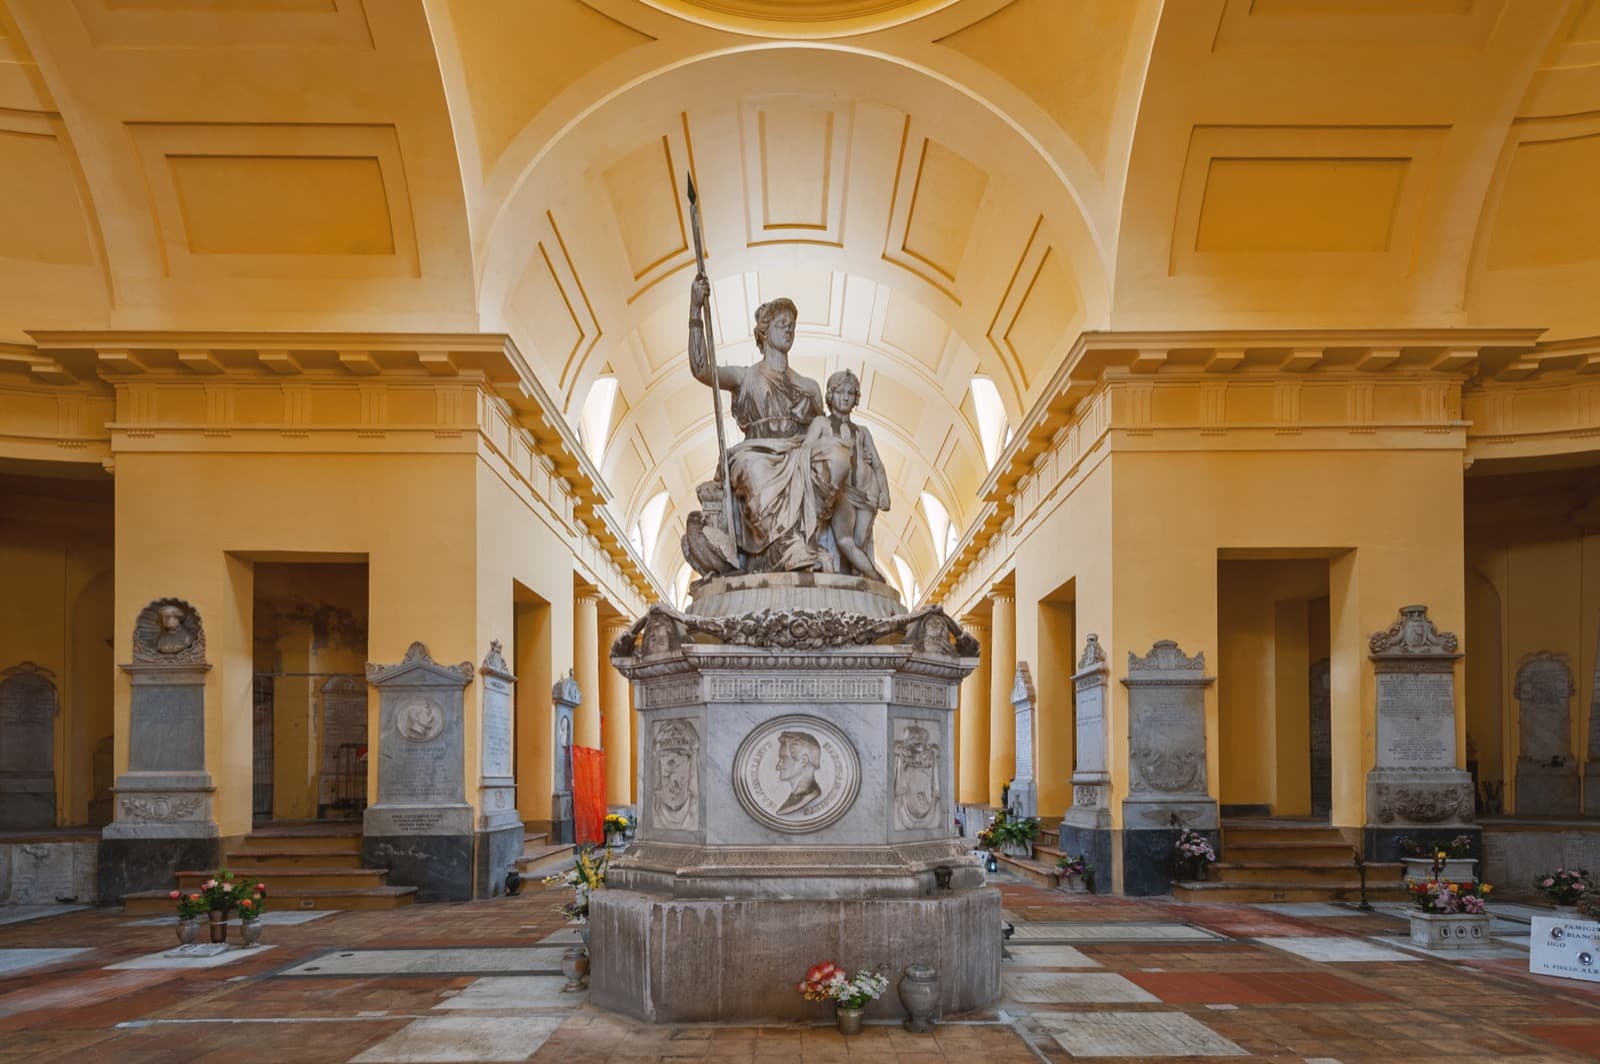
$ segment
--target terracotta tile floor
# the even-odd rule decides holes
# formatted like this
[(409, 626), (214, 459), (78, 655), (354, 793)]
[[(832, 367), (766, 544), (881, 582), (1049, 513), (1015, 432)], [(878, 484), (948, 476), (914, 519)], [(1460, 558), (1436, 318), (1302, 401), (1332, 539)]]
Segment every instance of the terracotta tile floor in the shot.
[(1227, 936), (1214, 941), (1070, 941), (1094, 969), (1028, 968), (1029, 1003), (1005, 1002), (994, 1012), (940, 1025), (932, 1035), (912, 1036), (895, 1025), (869, 1024), (860, 1036), (846, 1040), (824, 1022), (776, 1026), (647, 1026), (601, 1012), (579, 998), (506, 1009), (506, 984), (478, 974), (281, 975), (332, 950), (531, 947), (561, 926), (554, 893), (468, 904), (419, 906), (391, 913), (346, 913), (265, 930), (270, 949), (213, 968), (106, 970), (106, 966), (159, 952), (173, 943), (168, 926), (143, 926), (113, 910), (90, 910), (0, 927), (0, 949), (79, 947), (90, 951), (0, 978), (0, 1061), (303, 1063), (400, 1060), (516, 1060), (634, 1064), (655, 1061), (930, 1064), (941, 1062), (1133, 1061), (1202, 1059), (1189, 1053), (1224, 1053), (1256, 1061), (1353, 1064), (1600, 1059), (1600, 986), (1530, 976), (1517, 958), (1319, 963), (1256, 939), (1355, 937), (1397, 945), (1403, 921), (1390, 915), (1298, 917), (1253, 907), (1185, 906), (1166, 901), (1070, 896), (1022, 884), (1002, 883), (1006, 909), (1021, 921), (1129, 925), (1190, 924)]

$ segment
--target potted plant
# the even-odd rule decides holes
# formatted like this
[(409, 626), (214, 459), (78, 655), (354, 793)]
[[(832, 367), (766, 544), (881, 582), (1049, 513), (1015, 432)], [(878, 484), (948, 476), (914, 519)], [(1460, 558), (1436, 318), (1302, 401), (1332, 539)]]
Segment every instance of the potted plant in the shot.
[(1579, 904), (1586, 898), (1589, 874), (1586, 870), (1560, 868), (1535, 877), (1533, 884), (1552, 904), (1557, 913), (1563, 915), (1577, 915)]
[[(1476, 860), (1471, 856), (1473, 839), (1468, 835), (1462, 834), (1450, 839), (1426, 838), (1417, 835), (1403, 834), (1395, 837), (1405, 866), (1404, 879), (1408, 886), (1435, 878), (1458, 882), (1476, 879)], [(1436, 874), (1433, 867), (1435, 860), (1444, 862)]]
[(1177, 878), (1181, 880), (1206, 880), (1208, 866), (1217, 860), (1216, 852), (1207, 836), (1195, 830), (1186, 828), (1181, 830), (1174, 844), (1173, 854)]
[(1088, 891), (1088, 883), (1094, 873), (1093, 867), (1083, 855), (1064, 855), (1057, 858), (1056, 865), (1058, 873), (1066, 890), (1072, 893), (1083, 893)]
[(605, 817), (602, 825), (607, 850), (611, 849), (616, 841), (631, 838), (634, 827), (633, 819), (625, 814), (609, 813)]
[(176, 902), (177, 920), (175, 927), (178, 939), (181, 945), (193, 944), (198, 928), (198, 918), (208, 912), (209, 905), (202, 893), (174, 890), (169, 893), (169, 898)]
[(998, 846), (1001, 852), (1009, 856), (1024, 858), (1031, 858), (1033, 853), (1033, 844), (1039, 832), (1039, 821), (1037, 817), (1017, 818), (1002, 817), (997, 819), (988, 831), (993, 845)]
[(1431, 949), (1456, 949), (1490, 944), (1490, 918), (1486, 909), (1486, 899), (1493, 889), (1490, 885), (1473, 881), (1457, 882), (1439, 879), (1432, 879), (1409, 886), (1414, 907), (1409, 913), (1411, 943)]
[(858, 1034), (861, 1028), (862, 1012), (871, 1001), (876, 999), (887, 989), (889, 982), (885, 975), (866, 970), (858, 970), (854, 976), (848, 976), (844, 968), (829, 961), (812, 966), (796, 989), (809, 1001), (830, 1001), (834, 1004), (836, 1021), (841, 1035), (848, 1036)]

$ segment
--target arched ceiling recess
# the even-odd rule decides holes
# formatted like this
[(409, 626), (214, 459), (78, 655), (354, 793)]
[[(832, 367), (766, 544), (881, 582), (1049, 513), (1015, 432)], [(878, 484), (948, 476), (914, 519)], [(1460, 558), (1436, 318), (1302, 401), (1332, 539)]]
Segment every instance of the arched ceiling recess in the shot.
[(925, 575), (938, 565), (915, 500), (923, 489), (935, 493), (960, 519), (985, 474), (968, 392), (974, 373), (994, 378), (1011, 418), (1019, 418), (1078, 330), (1103, 318), (1109, 300), (1098, 250), (1073, 197), (1032, 147), (972, 100), (904, 67), (855, 53), (799, 48), (770, 48), (717, 56), (661, 74), (599, 107), (546, 151), (499, 215), (485, 245), (480, 305), (484, 328), (509, 331), (568, 412), (576, 414), (598, 375), (615, 375), (619, 386), (613, 426), (600, 460), (624, 528), (663, 487), (674, 502), (661, 542), (671, 544), (716, 456), (706, 391), (689, 376), (685, 357), (687, 288), (694, 261), (682, 180), (692, 168), (700, 188), (722, 356), (729, 362), (752, 363), (751, 318), (757, 305), (780, 294), (796, 299), (801, 312), (795, 367), (822, 381), (833, 369), (851, 367), (864, 379), (863, 421), (874, 427), (902, 505), (880, 525), (879, 555), (901, 549)]

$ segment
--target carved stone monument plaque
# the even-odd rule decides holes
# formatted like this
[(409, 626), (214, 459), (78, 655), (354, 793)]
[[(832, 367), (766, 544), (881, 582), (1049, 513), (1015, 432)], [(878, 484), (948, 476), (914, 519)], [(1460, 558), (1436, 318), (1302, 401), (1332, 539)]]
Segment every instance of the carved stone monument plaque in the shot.
[(575, 814), (573, 802), (573, 774), (572, 756), (575, 710), (581, 703), (582, 693), (571, 671), (568, 675), (557, 682), (552, 688), (554, 745), (554, 769), (551, 817), (552, 821), (551, 841), (557, 843), (571, 843), (575, 841)]
[(1327, 816), (1331, 811), (1332, 736), (1331, 731), (1331, 661), (1327, 657), (1312, 663), (1309, 670), (1310, 737), (1310, 792), (1312, 813), (1316, 816)]
[(362, 852), (365, 867), (388, 867), (392, 884), (418, 886), (418, 900), (468, 900), (473, 894), (473, 815), (465, 798), (464, 693), (475, 672), (470, 661), (447, 667), (434, 662), (424, 644), (415, 641), (396, 665), (367, 664), (367, 680), (379, 691), (379, 733), (377, 737), (377, 802), (365, 810)]
[(1585, 762), (1583, 768), (1582, 801), (1582, 811), (1585, 816), (1600, 816), (1600, 648), (1597, 649), (1591, 694)]
[(655, 829), (668, 832), (697, 832), (701, 824), (699, 775), (700, 739), (695, 721), (684, 718), (669, 718), (654, 721), (649, 757), (648, 778), (645, 791), (649, 796), (649, 820)]
[(1021, 817), (1035, 817), (1038, 812), (1038, 787), (1034, 764), (1034, 720), (1037, 697), (1028, 665), (1025, 661), (1018, 661), (1011, 696), (1014, 715), (1014, 776), (1009, 793), (1009, 805), (1014, 814)]
[(54, 767), (54, 731), (59, 705), (53, 672), (29, 661), (0, 671), (0, 829), (26, 829), (53, 828), (56, 823), (56, 791)]
[[(1075, 766), (1072, 776), (1073, 800), (1062, 821), (1063, 831), (1109, 831), (1111, 826), (1110, 781), (1106, 763), (1105, 707), (1109, 677), (1109, 664), (1097, 635), (1091, 632), (1087, 637), (1073, 677), (1075, 704)], [(1088, 839), (1081, 839), (1072, 853), (1079, 853), (1090, 844)], [(1107, 839), (1107, 857), (1109, 861), (1109, 843)], [(1063, 845), (1068, 845), (1064, 834)]]
[(478, 854), (477, 887), (478, 897), (503, 894), (506, 874), (512, 869), (523, 850), (524, 826), (515, 801), (515, 779), (513, 773), (513, 708), (515, 678), (503, 656), (501, 642), (494, 639), (479, 669), (482, 683), (481, 746), (481, 776), (479, 781)]
[(98, 856), (100, 900), (112, 901), (128, 892), (170, 885), (172, 867), (208, 867), (220, 861), (219, 829), (212, 816), (213, 783), (205, 761), (205, 697), (208, 671), (204, 628), (198, 610), (180, 598), (163, 598), (148, 603), (135, 618), (131, 662), (119, 667), (129, 675), (128, 770), (115, 780), (114, 821), (104, 828)]
[(1123, 803), (1123, 889), (1127, 895), (1162, 893), (1169, 889), (1168, 860), (1177, 833), (1173, 825), (1214, 834), (1219, 826), (1217, 802), (1208, 794), (1205, 719), (1205, 690), (1215, 679), (1205, 675), (1204, 653), (1187, 656), (1173, 640), (1158, 640), (1144, 657), (1128, 652), (1128, 675), (1121, 681), (1129, 690), (1129, 739), (1128, 794)]
[[(318, 803), (325, 808), (340, 811), (352, 816), (365, 805), (366, 781), (364, 771), (356, 779), (348, 778), (348, 768), (368, 763), (356, 756), (367, 743), (367, 721), (368, 699), (367, 687), (361, 676), (346, 674), (331, 677), (322, 687), (322, 748)], [(341, 775), (341, 768), (346, 769), (346, 775)]]
[(1518, 703), (1520, 747), (1516, 773), (1515, 812), (1522, 816), (1574, 815), (1580, 810), (1579, 773), (1571, 742), (1571, 702), (1577, 687), (1566, 655), (1541, 651), (1522, 659), (1516, 674), (1513, 693)]
[(1439, 631), (1427, 614), (1426, 605), (1402, 606), (1399, 618), (1389, 629), (1370, 636), (1369, 651), (1375, 674), (1377, 701), (1376, 766), (1368, 773), (1366, 846), (1368, 858), (1391, 860), (1396, 856), (1394, 837), (1412, 827), (1431, 828), (1471, 824), (1474, 814), (1474, 794), (1469, 775), (1456, 767), (1456, 733), (1454, 695), (1454, 667), (1460, 657), (1456, 635)]
[(777, 831), (798, 834), (819, 831), (847, 814), (859, 788), (861, 773), (859, 757), (845, 732), (822, 718), (796, 714), (774, 718), (752, 731), (742, 742), (734, 758), (735, 792), (741, 805), (753, 819)]
[(946, 817), (945, 805), (942, 799), (942, 766), (936, 724), (921, 718), (894, 718), (894, 773), (893, 784), (895, 827), (896, 831), (913, 831), (939, 828)]

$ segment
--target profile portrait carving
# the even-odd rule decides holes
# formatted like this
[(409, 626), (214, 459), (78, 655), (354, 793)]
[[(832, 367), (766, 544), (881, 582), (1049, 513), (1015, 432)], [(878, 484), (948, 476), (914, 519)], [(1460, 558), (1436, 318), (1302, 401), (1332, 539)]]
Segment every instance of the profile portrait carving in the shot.
[(763, 826), (787, 833), (810, 833), (836, 822), (850, 810), (859, 789), (861, 772), (858, 753), (842, 730), (825, 719), (803, 715), (790, 715), (772, 719), (754, 729), (741, 743), (734, 757), (735, 793), (744, 811)]
[(402, 738), (415, 743), (429, 742), (441, 734), (444, 728), (444, 713), (438, 704), (430, 699), (415, 699), (400, 706), (395, 717), (395, 728)]
[(205, 663), (205, 645), (203, 629), (198, 613), (189, 603), (177, 598), (163, 598), (149, 603), (139, 614), (135, 623), (133, 641), (133, 660), (138, 663), (154, 663), (180, 665)]
[(654, 828), (669, 830), (694, 830), (698, 829), (699, 765), (699, 736), (692, 722), (678, 719), (657, 722), (654, 727), (651, 776), (652, 818)]

